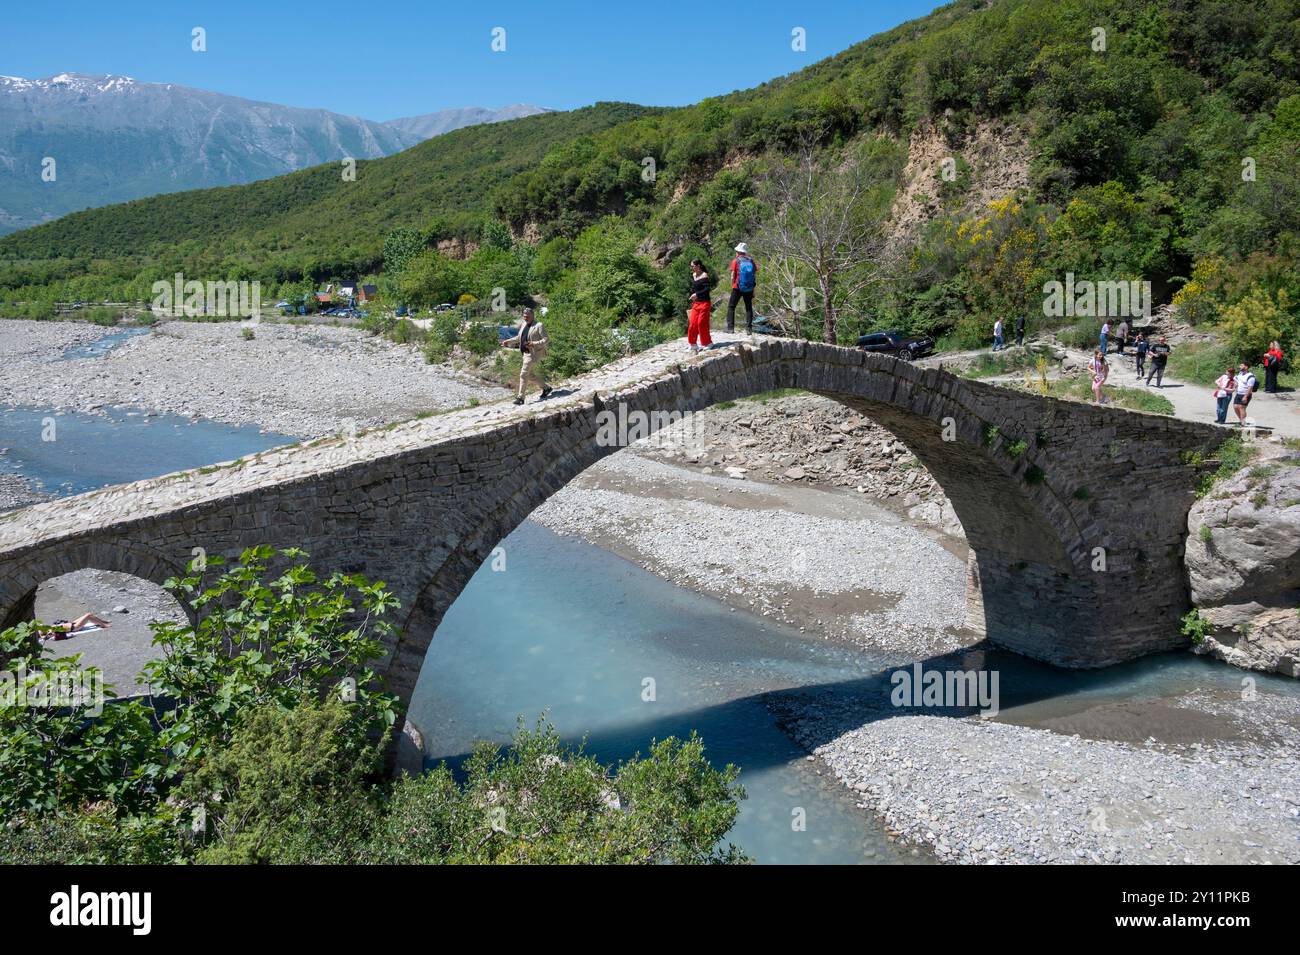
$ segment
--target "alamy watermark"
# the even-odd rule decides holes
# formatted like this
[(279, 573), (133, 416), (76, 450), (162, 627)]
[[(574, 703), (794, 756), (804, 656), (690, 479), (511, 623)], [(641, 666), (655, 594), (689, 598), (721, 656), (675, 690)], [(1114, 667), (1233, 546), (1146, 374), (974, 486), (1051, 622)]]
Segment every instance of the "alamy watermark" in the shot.
[(13, 671), (0, 671), (0, 707), (14, 707), (40, 709), (79, 708), (87, 716), (96, 717), (102, 714), (106, 697), (105, 686), (102, 672), (98, 668), (45, 670), (29, 671), (22, 666)]
[(977, 707), (984, 718), (996, 716), (999, 711), (999, 670), (925, 670), (918, 661), (909, 669), (904, 668), (894, 671), (889, 678), (893, 688), (889, 697), (895, 707), (937, 708), (956, 708)]
[(83, 891), (78, 884), (71, 884), (69, 891), (53, 893), (50, 898), (51, 911), (49, 917), (50, 925), (59, 927), (94, 926), (112, 926), (129, 927), (136, 936), (150, 935), (151, 929), (152, 893), (147, 891)]
[(174, 317), (258, 318), (261, 311), (261, 289), (259, 281), (213, 281), (185, 280), (183, 273), (176, 272), (173, 281), (160, 280), (152, 284), (152, 308), (155, 313), (161, 312)]
[(666, 410), (643, 411), (629, 408), (625, 402), (620, 402), (617, 406), (603, 409), (596, 416), (596, 444), (601, 447), (626, 447), (639, 441), (653, 438), (655, 443), (661, 445), (668, 440), (677, 445), (689, 445), (695, 441), (694, 415), (690, 412)]
[(1054, 280), (1046, 282), (1043, 286), (1043, 315), (1049, 317), (1151, 317), (1151, 283), (1147, 281), (1099, 281), (1083, 280), (1076, 282), (1074, 273), (1067, 271), (1064, 283)]

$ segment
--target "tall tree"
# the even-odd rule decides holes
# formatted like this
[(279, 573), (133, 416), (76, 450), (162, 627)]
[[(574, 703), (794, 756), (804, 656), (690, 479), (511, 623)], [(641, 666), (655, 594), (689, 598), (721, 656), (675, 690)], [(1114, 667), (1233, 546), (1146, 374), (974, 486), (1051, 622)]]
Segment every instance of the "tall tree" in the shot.
[(825, 132), (805, 134), (794, 156), (780, 161), (766, 174), (761, 192), (773, 214), (754, 245), (774, 281), (765, 282), (780, 303), (794, 313), (802, 312), (812, 300), (820, 299), (823, 341), (835, 343), (839, 313), (846, 303), (879, 279), (885, 246), (885, 227), (899, 172), (896, 151), (887, 141), (875, 140), (842, 152), (823, 147)]

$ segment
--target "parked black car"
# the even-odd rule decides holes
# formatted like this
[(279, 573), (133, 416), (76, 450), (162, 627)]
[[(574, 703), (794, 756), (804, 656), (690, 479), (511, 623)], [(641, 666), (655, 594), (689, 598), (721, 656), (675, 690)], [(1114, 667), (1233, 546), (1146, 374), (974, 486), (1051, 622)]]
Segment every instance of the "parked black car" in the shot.
[(934, 353), (936, 341), (930, 336), (908, 337), (896, 330), (864, 334), (857, 339), (857, 347), (871, 353), (884, 354), (904, 360), (912, 360)]

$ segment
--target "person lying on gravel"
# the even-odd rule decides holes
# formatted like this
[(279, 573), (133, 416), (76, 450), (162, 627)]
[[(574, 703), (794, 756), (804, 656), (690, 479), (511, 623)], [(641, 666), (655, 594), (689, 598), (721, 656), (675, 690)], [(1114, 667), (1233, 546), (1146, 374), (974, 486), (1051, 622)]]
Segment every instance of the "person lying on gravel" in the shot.
[(109, 628), (111, 624), (106, 620), (91, 613), (86, 613), (71, 621), (65, 620), (54, 621), (41, 634), (42, 640), (61, 640), (73, 635)]

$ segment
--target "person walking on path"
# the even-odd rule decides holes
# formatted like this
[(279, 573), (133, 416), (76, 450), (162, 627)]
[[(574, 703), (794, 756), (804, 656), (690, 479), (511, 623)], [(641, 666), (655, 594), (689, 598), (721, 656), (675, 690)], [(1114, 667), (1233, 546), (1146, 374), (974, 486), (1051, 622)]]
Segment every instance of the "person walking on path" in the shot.
[(1146, 383), (1149, 387), (1153, 376), (1156, 380), (1156, 388), (1162, 387), (1163, 375), (1172, 349), (1168, 344), (1165, 336), (1160, 336), (1150, 349), (1151, 366)]
[(1110, 330), (1109, 320), (1105, 320), (1101, 328), (1099, 344), (1100, 350), (1103, 355), (1107, 354), (1108, 348), (1108, 338)]
[(1278, 392), (1278, 377), (1283, 357), (1279, 342), (1275, 340), (1270, 343), (1270, 347), (1263, 360), (1265, 373), (1265, 384), (1264, 389), (1266, 393), (1274, 394)]
[(1258, 386), (1258, 381), (1255, 375), (1250, 372), (1249, 362), (1242, 361), (1239, 366), (1233, 406), (1240, 425), (1244, 427), (1246, 423), (1249, 405)]
[(1018, 316), (1016, 324), (1016, 346), (1022, 346), (1024, 340), (1026, 319), (1023, 313)]
[(688, 300), (690, 304), (688, 327), (688, 347), (693, 354), (698, 353), (701, 349), (712, 345), (710, 330), (711, 316), (711, 297), (712, 281), (700, 259), (693, 259), (690, 264), (692, 276)]
[(1003, 348), (1003, 325), (1001, 317), (995, 320), (993, 331), (993, 346), (992, 351), (997, 352)]
[(1135, 342), (1136, 367), (1137, 377), (1139, 380), (1144, 376), (1146, 359), (1150, 346), (1143, 333), (1138, 333)]
[(1130, 330), (1130, 326), (1125, 318), (1120, 324), (1117, 330), (1118, 352), (1121, 356), (1124, 355)]
[(502, 348), (517, 349), (522, 353), (522, 363), (520, 372), (518, 394), (514, 401), (516, 405), (523, 405), (529, 382), (535, 383), (541, 388), (540, 401), (549, 397), (553, 389), (543, 381), (540, 365), (548, 350), (549, 342), (543, 324), (534, 320), (533, 308), (524, 308), (523, 321), (518, 334), (502, 342)]
[(757, 276), (757, 266), (750, 254), (746, 243), (742, 242), (735, 247), (736, 255), (730, 265), (732, 288), (728, 304), (726, 329), (729, 333), (735, 331), (735, 314), (737, 303), (743, 300), (746, 314), (746, 334), (753, 336), (753, 300)]
[(1235, 394), (1237, 383), (1235, 366), (1228, 365), (1224, 374), (1217, 379), (1214, 394), (1216, 401), (1216, 424), (1226, 424), (1226, 414)]
[(1109, 367), (1103, 352), (1099, 348), (1087, 366), (1092, 378), (1092, 387), (1095, 403), (1100, 404), (1106, 403), (1101, 389), (1108, 378)]

